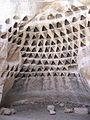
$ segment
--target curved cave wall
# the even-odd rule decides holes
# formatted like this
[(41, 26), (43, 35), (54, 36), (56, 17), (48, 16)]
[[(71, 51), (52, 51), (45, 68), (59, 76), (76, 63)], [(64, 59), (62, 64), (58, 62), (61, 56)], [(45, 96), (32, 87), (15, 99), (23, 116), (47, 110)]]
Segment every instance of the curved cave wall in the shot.
[(43, 101), (47, 100), (52, 101), (66, 101), (79, 102), (87, 104), (89, 104), (90, 98), (89, 93), (90, 93), (88, 84), (87, 82), (79, 72), (78, 69), (78, 53), (79, 49), (86, 47), (86, 41), (88, 37), (87, 34), (87, 30), (89, 31), (90, 26), (90, 22), (89, 19), (90, 13), (89, 9), (85, 6), (76, 6), (72, 5), (67, 11), (63, 12), (59, 9), (55, 9), (58, 8), (52, 5), (51, 4), (52, 8), (48, 7), (44, 10), (32, 18), (26, 16), (21, 20), (15, 21), (9, 28), (6, 37), (1, 36), (1, 39), (5, 40), (6, 39), (8, 40), (7, 47), (7, 53), (6, 62), (3, 72), (2, 70), (1, 78), (5, 78), (5, 82), (3, 91), (3, 95), (2, 104), (10, 104), (16, 101), (25, 99), (28, 101), (34, 100), (39, 101)]

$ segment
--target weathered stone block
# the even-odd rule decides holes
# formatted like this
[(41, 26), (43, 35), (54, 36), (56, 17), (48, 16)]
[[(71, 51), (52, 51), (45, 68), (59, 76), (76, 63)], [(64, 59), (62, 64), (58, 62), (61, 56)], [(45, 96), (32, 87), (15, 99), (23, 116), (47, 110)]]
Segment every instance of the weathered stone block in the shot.
[(78, 114), (88, 114), (88, 109), (86, 107), (82, 108), (84, 107), (80, 107), (78, 108), (74, 108), (74, 112)]

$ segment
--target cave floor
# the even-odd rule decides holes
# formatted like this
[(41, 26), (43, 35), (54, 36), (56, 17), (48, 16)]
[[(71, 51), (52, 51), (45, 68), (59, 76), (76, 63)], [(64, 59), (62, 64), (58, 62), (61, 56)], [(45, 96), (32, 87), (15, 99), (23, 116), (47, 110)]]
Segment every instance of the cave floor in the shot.
[(0, 120), (90, 120), (90, 115), (89, 114), (87, 115), (83, 115), (72, 113), (64, 113), (64, 111), (58, 108), (56, 110), (56, 115), (49, 115), (48, 110), (47, 112), (46, 108), (40, 109), (39, 108), (37, 109), (29, 110), (25, 111), (17, 112), (17, 114), (9, 116), (5, 116), (1, 115), (0, 118)]

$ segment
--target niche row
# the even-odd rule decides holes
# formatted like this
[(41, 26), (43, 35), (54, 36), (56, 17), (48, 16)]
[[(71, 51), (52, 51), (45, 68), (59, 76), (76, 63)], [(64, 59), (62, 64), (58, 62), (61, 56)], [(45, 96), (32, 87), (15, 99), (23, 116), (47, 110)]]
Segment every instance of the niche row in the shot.
[[(70, 37), (71, 41), (74, 40), (78, 39), (78, 38), (80, 35), (80, 38), (84, 38), (86, 34), (85, 35), (85, 30), (86, 26), (82, 25), (80, 25), (80, 30), (77, 25), (73, 27), (73, 29), (70, 28), (72, 27), (68, 28), (70, 27), (65, 28), (67, 27), (60, 29), (59, 28), (56, 32), (56, 28), (50, 32), (49, 30), (44, 32), (41, 32), (41, 31), (35, 34), (36, 33), (31, 32), (31, 37), (29, 33), (26, 34), (26, 39), (37, 40), (41, 39), (40, 40), (46, 39), (50, 39), (54, 38), (55, 39), (59, 39), (60, 37), (65, 39), (66, 35), (70, 36), (71, 35), (72, 37), (73, 38)], [(78, 33), (78, 32), (80, 33), (79, 36), (77, 36), (79, 34), (75, 34)]]
[(31, 74), (19, 73), (15, 75), (15, 78), (25, 78), (38, 77), (50, 77), (51, 76), (56, 77), (60, 76), (63, 77), (73, 77), (71, 76), (76, 77), (78, 76), (74, 73), (64, 72), (59, 73), (61, 72), (54, 72), (50, 73), (52, 72), (48, 72), (46, 73), (33, 73)]
[[(65, 26), (64, 27), (63, 22), (59, 22), (55, 23), (46, 24), (46, 27), (45, 25), (41, 26), (37, 26), (37, 24), (34, 28), (34, 25), (32, 29), (33, 29), (31, 32), (30, 28), (31, 30), (30, 26), (27, 27), (26, 32), (28, 33), (29, 32), (33, 33), (37, 33), (41, 32), (44, 33), (50, 30), (51, 30), (53, 33), (55, 29), (59, 31), (60, 31), (60, 35), (63, 36), (66, 34), (69, 34), (73, 32), (74, 33), (79, 31), (80, 30), (84, 30), (86, 26), (87, 28), (88, 26), (89, 28), (89, 21), (87, 25), (87, 26), (86, 25), (85, 23), (86, 21), (85, 19), (82, 23), (82, 20), (81, 23), (77, 23), (73, 25), (74, 24), (71, 24), (66, 18), (65, 22), (66, 23), (64, 24), (69, 26)], [(54, 37), (58, 37), (58, 35), (54, 33)], [(65, 33), (63, 32), (66, 31)]]
[[(75, 15), (77, 12), (81, 12), (85, 10), (88, 8), (86, 6), (78, 6), (78, 7), (73, 5), (70, 8), (68, 8), (68, 10), (65, 13), (66, 16), (72, 15), (73, 14)], [(47, 12), (45, 16), (42, 15), (42, 16), (40, 16), (38, 17), (38, 16), (36, 18), (38, 18), (39, 20), (46, 20), (47, 19), (47, 20), (51, 20), (51, 19), (57, 19), (57, 18), (60, 18), (64, 16), (60, 13), (53, 14), (53, 13), (49, 14)], [(61, 9), (59, 8), (59, 9)], [(58, 10), (57, 10), (59, 12)], [(61, 10), (60, 11), (61, 11)], [(45, 13), (44, 13), (45, 14)]]
[[(25, 40), (24, 45), (25, 46), (29, 46), (30, 45), (32, 47), (36, 46), (34, 47), (38, 46), (39, 47), (46, 46), (55, 45), (64, 44), (64, 46), (70, 42), (76, 41), (77, 42), (78, 41), (79, 43), (78, 39), (79, 38), (74, 35), (73, 36), (73, 39), (69, 38), (69, 36), (66, 40), (66, 38), (60, 39), (61, 38), (53, 40), (49, 40), (45, 39), (47, 40), (43, 39), (45, 40), (40, 40), (36, 41), (36, 40), (31, 41), (29, 40)], [(10, 42), (15, 43), (20, 46), (22, 42), (22, 39), (18, 37), (17, 38), (13, 38), (13, 36), (9, 37), (8, 40)], [(84, 34), (80, 34), (80, 38), (85, 39), (85, 35)], [(83, 42), (82, 41), (80, 46), (82, 47), (85, 46)], [(30, 44), (30, 42), (31, 42), (31, 43)], [(71, 42), (71, 44), (72, 44), (72, 43)]]
[[(51, 66), (36, 66), (32, 67), (31, 65), (31, 67), (29, 66), (27, 67), (23, 65), (20, 70), (19, 72), (22, 73), (27, 73), (25, 74), (30, 73), (43, 72), (43, 73), (46, 72), (50, 71), (51, 72), (55, 71), (58, 72), (56, 71), (61, 72), (68, 72), (66, 71), (70, 70), (71, 67), (73, 67), (73, 66), (53, 66), (55, 67)], [(77, 65), (73, 65), (75, 66), (74, 67), (77, 67)]]
[[(26, 39), (24, 43), (25, 46), (31, 44), (31, 46), (37, 46), (35, 45), (40, 46), (46, 45), (44, 46), (53, 45), (64, 44), (75, 41), (79, 41), (78, 40), (79, 37), (83, 39), (85, 39), (86, 35), (85, 37), (85, 33), (81, 34), (83, 33), (80, 33), (80, 36), (76, 35), (72, 33), (70, 36), (64, 37), (61, 38), (61, 37), (54, 39), (46, 39), (48, 38), (44, 39), (36, 39), (38, 40), (34, 39), (27, 39), (29, 40)], [(20, 38), (19, 37), (19, 39), (20, 39)]]
[[(26, 53), (26, 52), (22, 54), (22, 57), (23, 59), (26, 59), (26, 58), (30, 60), (30, 59), (35, 59), (36, 61), (37, 59), (42, 59), (43, 60), (43, 59), (46, 59), (49, 60), (49, 59), (61, 59), (61, 58), (68, 59), (70, 57), (71, 58), (71, 57), (76, 57), (78, 53), (78, 50), (75, 50), (73, 52), (72, 51), (64, 52), (63, 53), (52, 53), (51, 54), (49, 53), (49, 54), (45, 54), (44, 52), (43, 54), (39, 54), (39, 53), (37, 53), (35, 54), (35, 53)], [(31, 58), (29, 59), (29, 58)]]
[(5, 70), (2, 74), (1, 76), (3, 77), (3, 74), (4, 76), (7, 72), (7, 77), (10, 76), (10, 73), (12, 77), (15, 72), (19, 72), (19, 68), (20, 70), (19, 66), (16, 66), (12, 65), (14, 66), (7, 65), (7, 66)]
[[(61, 46), (62, 45), (58, 46), (49, 46), (45, 47), (47, 46), (37, 47), (38, 46), (30, 47), (23, 47), (21, 48), (22, 56), (23, 58), (24, 55), (23, 54), (27, 53), (31, 52), (32, 53), (38, 53), (36, 52), (40, 53), (44, 53), (42, 52), (47, 53), (58, 52), (56, 53), (61, 52), (65, 52), (66, 50), (66, 52), (74, 50), (77, 50), (78, 48), (86, 46), (86, 43), (83, 41), (81, 41), (79, 45), (79, 43), (73, 43), (72, 45), (64, 44)], [(25, 53), (24, 52), (25, 50)]]
[[(19, 28), (19, 30), (24, 29), (24, 25), (22, 24), (18, 25), (20, 24), (17, 22), (15, 22), (13, 26), (8, 29), (8, 31), (9, 33), (14, 32), (11, 34), (16, 35), (17, 33), (17, 28)], [(52, 24), (49, 24), (49, 29), (54, 29), (54, 27), (58, 28), (62, 27), (62, 23), (58, 22), (57, 21), (56, 25), (53, 26)], [(86, 27), (90, 27), (90, 22), (89, 20), (87, 26), (84, 26), (80, 24), (79, 26), (81, 30), (85, 28)], [(72, 24), (73, 22), (77, 22), (78, 20), (78, 18), (77, 17), (73, 17), (72, 20)], [(64, 25), (69, 25), (71, 22), (70, 22), (66, 19), (65, 18)], [(85, 15), (81, 15), (80, 18), (81, 21), (86, 19), (86, 16)], [(34, 32), (39, 32), (39, 28), (37, 27), (35, 27), (33, 31)], [(42, 27), (42, 31), (47, 31), (47, 27), (43, 26)], [(27, 18), (29, 17), (25, 16), (22, 21), (26, 21), (29, 19)], [(31, 31), (31, 29), (29, 25), (26, 29), (26, 31)], [(76, 29), (74, 25), (73, 28), (73, 32), (76, 32), (77, 31), (77, 27)], [(6, 34), (2, 35), (1, 34), (1, 38), (5, 39), (6, 38), (5, 35)], [(81, 6), (80, 9), (85, 8), (85, 6)], [(89, 9), (88, 14), (90, 14), (90, 10)], [(70, 12), (70, 8), (69, 11), (67, 12)], [(68, 34), (68, 29), (67, 32)], [(60, 14), (60, 16), (61, 16), (61, 15)], [(24, 20), (24, 18), (25, 18), (25, 19)]]
[[(28, 21), (28, 17), (26, 15), (22, 20), (22, 22), (21, 23), (16, 21), (15, 19), (15, 21), (13, 25), (8, 29), (8, 32), (13, 34), (16, 35), (17, 31), (18, 30), (22, 30), (24, 28), (24, 24)], [(17, 19), (18, 19), (20, 18), (15, 18), (19, 16), (15, 16), (12, 18)], [(6, 19), (6, 21), (7, 21), (7, 20)]]
[(31, 60), (27, 59), (27, 58), (22, 60), (22, 64), (25, 64), (30, 65), (28, 64), (33, 65), (40, 65), (38, 66), (43, 65), (47, 65), (45, 66), (50, 65), (50, 66), (55, 65), (66, 65), (77, 64), (77, 62), (76, 57), (72, 58), (69, 58), (61, 60), (37, 60), (33, 59)]
[[(37, 40), (28, 41), (30, 40), (25, 40), (24, 45), (25, 46), (29, 46), (33, 47), (36, 46), (40, 47), (45, 46), (51, 46), (56, 45), (65, 44), (63, 45), (69, 44), (69, 41), (71, 45), (73, 41), (73, 40), (69, 38), (67, 39), (62, 38), (64, 39), (62, 39), (58, 38), (60, 39), (48, 40), (41, 40), (35, 41)], [(75, 43), (79, 41), (76, 41), (79, 39), (75, 39)]]
[[(42, 20), (47, 20), (45, 19), (49, 20), (56, 19), (63, 17), (64, 16), (60, 13), (52, 14), (51, 12), (50, 14), (43, 16), (45, 15), (42, 15), (38, 18), (38, 16), (36, 17), (37, 19)], [(77, 14), (75, 12), (77, 11), (72, 11), (71, 9), (67, 9), (69, 10), (65, 12), (65, 14), (66, 16), (74, 14)], [(76, 10), (80, 12), (80, 9)], [(80, 21), (82, 18), (81, 16)]]
[[(37, 74), (35, 73), (40, 74), (42, 74), (42, 70), (44, 75), (45, 73), (45, 75), (48, 74), (48, 70), (50, 73), (54, 73), (55, 72), (54, 76), (61, 75), (59, 76), (65, 75), (69, 72), (69, 68), (72, 66), (64, 66), (58, 67), (60, 66), (56, 67), (57, 66), (53, 67), (48, 66), (44, 67), (43, 66), (35, 67), (37, 66), (33, 67), (29, 66), (24, 66), (24, 63), (23, 66), (22, 65), (20, 69), (18, 72), (18, 67), (17, 67), (14, 69), (15, 66), (10, 67), (10, 70), (8, 65), (7, 67), (7, 69), (6, 76), (7, 78), (14, 77), (16, 77), (19, 73), (20, 75), (23, 74), (21, 75), (25, 74), (23, 75), (28, 76), (28, 74), (32, 73), (30, 74)], [(1, 76), (3, 77), (4, 73), (3, 72)], [(74, 66), (77, 66), (77, 64), (74, 64)], [(61, 64), (60, 60), (58, 63)], [(56, 74), (57, 73), (59, 74)]]
[(13, 71), (17, 71), (15, 72), (19, 71), (19, 66), (13, 66), (7, 65), (7, 66), (6, 70), (9, 71), (7, 70)]

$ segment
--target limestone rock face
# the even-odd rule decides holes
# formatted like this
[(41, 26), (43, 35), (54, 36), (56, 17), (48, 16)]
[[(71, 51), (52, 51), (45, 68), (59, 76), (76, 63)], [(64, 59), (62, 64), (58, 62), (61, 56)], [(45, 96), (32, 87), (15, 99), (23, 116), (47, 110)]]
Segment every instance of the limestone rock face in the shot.
[(88, 0), (83, 0), (85, 1), (81, 0), (79, 1), (85, 4), (85, 5), (89, 5), (90, 3), (90, 1)]
[(3, 97), (2, 102), (6, 100), (5, 102), (11, 103), (14, 101), (23, 99), (27, 99), (29, 100), (31, 96), (34, 97), (49, 99), (51, 97), (52, 100), (59, 100), (54, 97), (60, 96), (60, 100), (79, 102), (88, 103), (90, 97), (89, 94), (89, 88), (87, 84), (85, 79), (79, 74), (78, 69), (78, 53), (79, 49), (85, 47), (86, 45), (87, 35), (87, 31), (90, 31), (90, 20), (89, 22), (90, 10), (85, 6), (73, 6), (75, 5), (70, 6), (70, 8), (62, 10), (55, 8), (60, 8), (53, 5), (58, 5), (52, 3), (50, 8), (50, 6), (44, 9), (38, 13), (32, 18), (27, 17), (26, 15), (22, 20), (17, 19), (19, 20), (14, 19), (12, 24), (10, 24), (6, 33), (1, 33), (0, 38), (0, 43), (3, 47), (2, 46), (0, 51), (1, 69), (1, 73), (0, 71), (2, 84)]
[[(79, 66), (78, 64), (79, 71), (81, 74), (86, 80), (89, 86), (90, 86), (90, 52), (89, 54), (90, 50), (89, 45), (90, 47), (89, 43), (90, 44), (89, 42), (88, 45), (89, 46), (84, 47), (81, 49), (80, 50), (78, 54), (78, 58)], [(81, 60), (81, 58), (82, 58), (82, 59)]]

